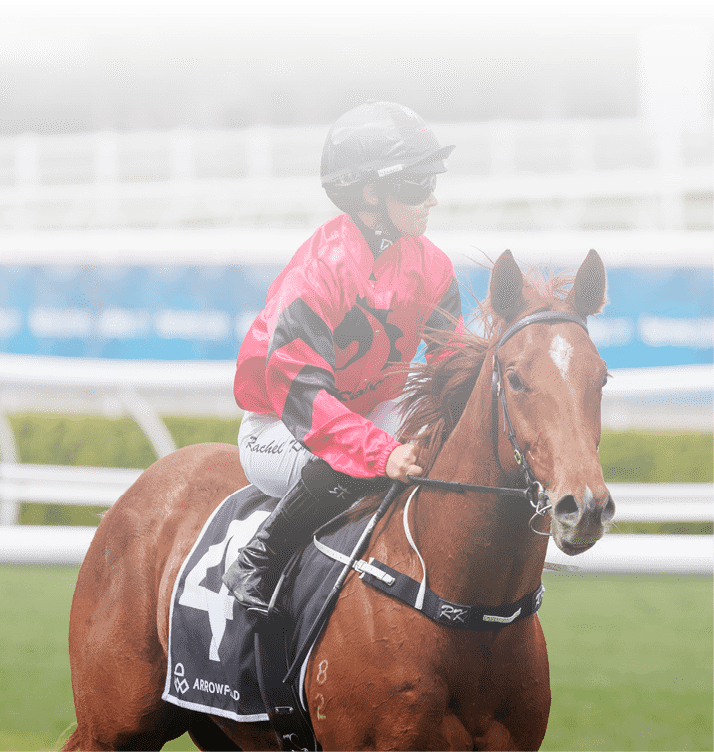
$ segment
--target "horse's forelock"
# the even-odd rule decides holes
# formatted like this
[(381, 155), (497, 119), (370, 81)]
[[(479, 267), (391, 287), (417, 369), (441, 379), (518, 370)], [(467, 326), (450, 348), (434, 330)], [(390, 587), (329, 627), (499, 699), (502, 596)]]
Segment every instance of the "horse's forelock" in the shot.
[(552, 309), (558, 309), (566, 297), (575, 279), (574, 275), (562, 272), (557, 274), (548, 269), (547, 271), (540, 267), (531, 267), (525, 276), (524, 297), (529, 304)]

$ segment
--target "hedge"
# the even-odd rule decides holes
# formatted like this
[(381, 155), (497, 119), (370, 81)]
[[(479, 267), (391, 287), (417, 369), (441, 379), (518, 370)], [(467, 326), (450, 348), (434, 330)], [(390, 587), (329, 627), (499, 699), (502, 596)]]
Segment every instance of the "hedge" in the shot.
[[(157, 458), (148, 441), (137, 425), (129, 418), (111, 420), (98, 417), (19, 414), (10, 418), (17, 442), (20, 460), (27, 463), (134, 468), (146, 468)], [(712, 434), (698, 432), (604, 431), (600, 447), (600, 457), (606, 481), (611, 482), (665, 483), (670, 482), (713, 482)], [(215, 419), (165, 416), (164, 420), (178, 447), (205, 442), (235, 443), (240, 421)], [(28, 524), (97, 524), (97, 509), (67, 506), (22, 504), (21, 522)]]

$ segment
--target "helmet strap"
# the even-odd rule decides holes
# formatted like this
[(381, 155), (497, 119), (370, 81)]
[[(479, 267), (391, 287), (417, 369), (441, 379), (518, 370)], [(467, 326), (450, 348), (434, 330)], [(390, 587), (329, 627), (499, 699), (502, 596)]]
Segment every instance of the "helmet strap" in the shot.
[(370, 207), (370, 213), (375, 216), (375, 226), (371, 227), (364, 223), (355, 213), (352, 217), (365, 238), (375, 259), (383, 252), (397, 241), (402, 235), (390, 219), (384, 197), (380, 196), (378, 202), (375, 207)]

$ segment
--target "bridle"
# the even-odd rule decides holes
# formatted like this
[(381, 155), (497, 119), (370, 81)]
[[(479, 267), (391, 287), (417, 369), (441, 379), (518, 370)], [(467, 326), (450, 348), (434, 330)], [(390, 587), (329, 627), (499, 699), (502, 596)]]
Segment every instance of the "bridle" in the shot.
[(540, 311), (527, 316), (514, 323), (500, 336), (494, 350), (491, 387), (492, 437), (494, 455), (501, 471), (505, 475), (499, 456), (499, 417), (498, 404), (500, 400), (503, 414), (504, 432), (512, 448), (519, 472), (525, 484), (525, 488), (512, 488), (484, 486), (410, 475), (408, 477), (412, 483), (448, 491), (464, 492), (469, 491), (495, 494), (501, 497), (517, 497), (525, 499), (535, 511), (529, 522), (530, 529), (537, 534), (547, 536), (534, 528), (533, 523), (536, 517), (543, 516), (553, 507), (543, 487), (536, 479), (525, 454), (521, 450), (509, 415), (503, 381), (503, 372), (497, 355), (500, 347), (519, 331), (532, 324), (539, 323), (553, 324), (562, 323), (576, 323), (588, 332), (586, 322), (576, 314), (557, 311)]
[[(535, 511), (529, 522), (530, 529), (539, 535), (549, 536), (533, 528), (534, 519), (545, 515), (552, 506), (544, 489), (536, 479), (524, 453), (520, 449), (508, 411), (503, 381), (503, 373), (497, 356), (499, 348), (518, 332), (527, 326), (537, 323), (576, 323), (588, 332), (585, 320), (575, 314), (555, 311), (540, 311), (527, 316), (511, 325), (498, 339), (493, 356), (492, 385), (492, 433), (494, 454), (499, 467), (505, 476), (499, 457), (498, 426), (498, 404), (500, 399), (504, 417), (504, 431), (512, 447), (519, 471), (526, 488), (513, 488), (484, 486), (418, 476), (408, 475), (409, 481), (416, 485), (455, 492), (475, 492), (493, 494), (503, 497), (516, 497), (525, 499)], [(379, 507), (370, 520), (349, 557), (336, 558), (344, 564), (343, 570), (301, 646), (284, 680), (288, 683), (294, 679), (309, 649), (317, 637), (335, 601), (346, 578), (364, 551), (375, 528), (403, 487), (399, 481), (395, 481)], [(542, 598), (542, 585), (527, 598), (534, 598), (535, 612)], [(369, 565), (361, 562), (362, 577), (370, 576), (364, 566), (371, 566), (372, 558)], [(404, 515), (405, 521), (413, 493), (405, 504)], [(448, 605), (468, 609), (472, 607), (440, 601)], [(417, 550), (409, 532), (408, 537), (412, 547)], [(320, 551), (327, 552), (326, 546), (321, 546)], [(383, 577), (385, 573), (373, 567)], [(514, 616), (521, 614), (520, 606)], [(383, 581), (376, 577), (375, 582)]]

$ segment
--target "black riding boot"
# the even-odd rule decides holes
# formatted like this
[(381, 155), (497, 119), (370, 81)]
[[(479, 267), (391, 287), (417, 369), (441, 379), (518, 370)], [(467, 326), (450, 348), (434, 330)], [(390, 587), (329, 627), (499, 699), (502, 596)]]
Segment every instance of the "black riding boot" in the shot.
[(300, 480), (288, 491), (254, 537), (240, 552), (236, 560), (223, 576), (223, 581), (241, 605), (262, 615), (267, 615), (269, 602), (281, 573), (292, 555), (308, 534), (313, 532), (333, 515), (348, 508), (366, 489), (367, 483), (334, 470), (323, 459), (313, 459), (303, 468)]

